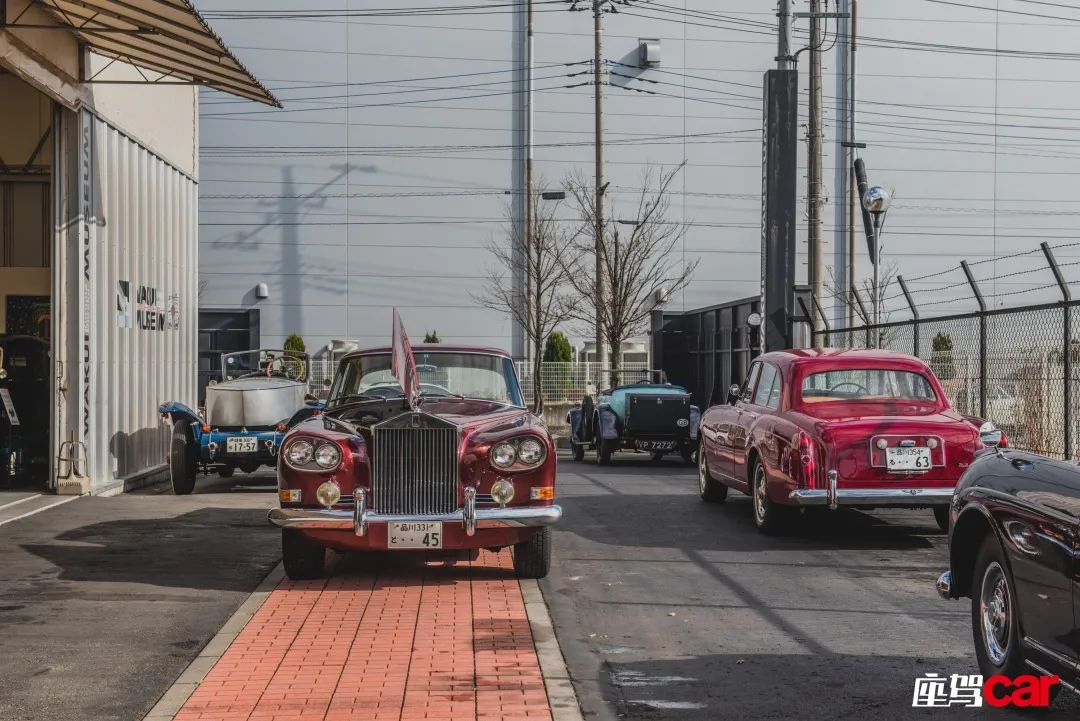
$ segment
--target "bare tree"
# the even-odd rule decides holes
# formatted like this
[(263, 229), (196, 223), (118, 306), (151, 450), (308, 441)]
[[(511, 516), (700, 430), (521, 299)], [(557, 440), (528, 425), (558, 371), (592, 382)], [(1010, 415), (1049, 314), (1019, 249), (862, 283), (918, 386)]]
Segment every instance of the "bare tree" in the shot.
[[(595, 192), (592, 182), (579, 171), (568, 177), (565, 187), (581, 222), (574, 232), (573, 253), (565, 256), (566, 277), (573, 296), (567, 304), (569, 315), (594, 334), (599, 321), (601, 336), (608, 347), (612, 373), (616, 377), (619, 369), (622, 343), (645, 332), (658, 296), (668, 297), (688, 286), (699, 260), (685, 261), (678, 249), (686, 231), (687, 223), (668, 220), (670, 186), (684, 166), (685, 162), (674, 168), (650, 167), (643, 173), (642, 186), (631, 216), (623, 215), (618, 203), (609, 203), (610, 215), (602, 224), (603, 234), (600, 243), (596, 243)], [(597, 246), (601, 256), (602, 278), (597, 282), (595, 261)], [(602, 288), (603, 297), (597, 314), (597, 299)]]
[(527, 237), (523, 224), (515, 220), (508, 207), (509, 242), (492, 242), (487, 246), (495, 261), (488, 271), (481, 292), (471, 297), (481, 306), (507, 315), (523, 328), (532, 351), (533, 365), (533, 413), (541, 414), (544, 404), (541, 381), (543, 344), (554, 329), (568, 318), (564, 298), (566, 255), (571, 251), (573, 235), (556, 216), (560, 203), (556, 201), (540, 202), (544, 184), (540, 182), (532, 200), (534, 209), (532, 238)]
[[(865, 326), (874, 324), (871, 316), (875, 291), (872, 279), (868, 278), (862, 280), (857, 289), (863, 305), (860, 304), (853, 294), (840, 292), (841, 284), (832, 266), (828, 266), (828, 280), (825, 285), (825, 297), (833, 299), (837, 303), (850, 310), (857, 324)], [(895, 309), (887, 311), (885, 301), (893, 299), (896, 294), (898, 286), (897, 277), (899, 273), (897, 265), (893, 260), (882, 265), (876, 290), (879, 310), (879, 324), (888, 324)], [(891, 339), (890, 328), (877, 328), (876, 333), (877, 339), (875, 347), (880, 348), (886, 347)]]

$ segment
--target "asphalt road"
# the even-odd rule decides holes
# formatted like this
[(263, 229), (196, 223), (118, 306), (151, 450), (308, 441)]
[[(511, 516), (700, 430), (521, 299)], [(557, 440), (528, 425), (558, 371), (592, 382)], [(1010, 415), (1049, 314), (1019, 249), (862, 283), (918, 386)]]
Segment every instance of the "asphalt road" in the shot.
[[(725, 505), (707, 505), (698, 498), (695, 471), (672, 459), (655, 466), (643, 454), (619, 453), (609, 468), (560, 458), (558, 495), (565, 514), (556, 532), (553, 571), (541, 584), (586, 718), (595, 721), (618, 719), (857, 720), (1031, 718), (1023, 714), (995, 709), (912, 709), (914, 678), (935, 672), (944, 676), (976, 673), (968, 601), (942, 602), (933, 585), (945, 565), (947, 546), (929, 511), (823, 512), (802, 520), (794, 534), (779, 539), (763, 536), (754, 528), (749, 498), (733, 491)], [(1080, 699), (1065, 691), (1044, 719), (1080, 719)]]
[[(144, 715), (281, 557), (277, 533), (265, 522), (266, 509), (276, 504), (274, 474), (259, 473), (258, 484), (242, 473), (230, 480), (200, 479), (193, 495), (175, 498), (164, 485), (114, 498), (80, 498), (0, 526), (0, 718), (4, 721), (136, 721)], [(1, 521), (41, 500), (36, 498), (0, 513)]]

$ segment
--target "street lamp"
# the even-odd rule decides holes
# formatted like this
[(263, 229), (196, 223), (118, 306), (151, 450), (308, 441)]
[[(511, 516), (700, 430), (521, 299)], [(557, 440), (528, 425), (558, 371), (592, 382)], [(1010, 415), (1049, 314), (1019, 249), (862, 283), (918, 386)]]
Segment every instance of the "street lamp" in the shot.
[(879, 292), (879, 263), (881, 252), (880, 234), (884, 219), (892, 200), (892, 191), (880, 186), (871, 186), (863, 193), (862, 202), (863, 208), (872, 216), (873, 222), (874, 247), (871, 259), (873, 266), (873, 295), (872, 299), (873, 315), (873, 323), (875, 327), (879, 322), (880, 301)]

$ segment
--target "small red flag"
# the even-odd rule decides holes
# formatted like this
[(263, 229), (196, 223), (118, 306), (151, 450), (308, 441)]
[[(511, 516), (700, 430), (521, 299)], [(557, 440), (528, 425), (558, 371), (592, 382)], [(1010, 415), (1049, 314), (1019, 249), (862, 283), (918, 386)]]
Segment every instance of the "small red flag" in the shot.
[(392, 373), (401, 385), (405, 396), (409, 403), (410, 408), (416, 408), (419, 398), (420, 384), (411, 344), (407, 336), (399, 314), (395, 307), (393, 314), (392, 353)]

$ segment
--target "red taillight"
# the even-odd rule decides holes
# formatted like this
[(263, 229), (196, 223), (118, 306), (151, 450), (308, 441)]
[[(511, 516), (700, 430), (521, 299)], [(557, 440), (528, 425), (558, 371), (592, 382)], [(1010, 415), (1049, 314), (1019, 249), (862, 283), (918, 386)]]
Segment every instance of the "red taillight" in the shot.
[(807, 433), (800, 433), (796, 447), (797, 453), (793, 469), (793, 477), (800, 486), (809, 487), (816, 487), (817, 471), (817, 450), (813, 441)]

